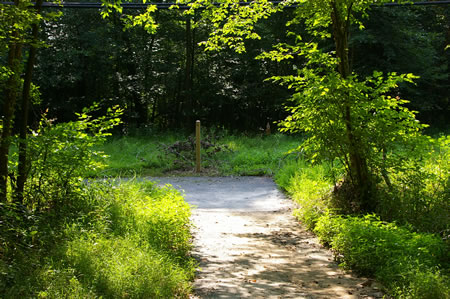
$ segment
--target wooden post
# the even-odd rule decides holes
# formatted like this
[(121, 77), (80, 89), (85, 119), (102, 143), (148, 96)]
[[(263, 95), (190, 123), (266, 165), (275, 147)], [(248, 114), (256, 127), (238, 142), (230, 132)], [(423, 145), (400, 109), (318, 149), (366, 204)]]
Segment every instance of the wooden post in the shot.
[(200, 137), (200, 120), (197, 120), (196, 123), (196, 172), (200, 172), (201, 170), (201, 159), (200, 152), (201, 148)]

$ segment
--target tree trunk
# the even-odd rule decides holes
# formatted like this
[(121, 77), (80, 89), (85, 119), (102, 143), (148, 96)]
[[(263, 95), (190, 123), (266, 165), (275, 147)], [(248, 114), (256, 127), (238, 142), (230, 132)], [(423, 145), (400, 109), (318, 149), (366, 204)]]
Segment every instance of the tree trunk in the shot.
[[(348, 97), (343, 99), (344, 103), (343, 116), (349, 148), (349, 178), (355, 188), (361, 204), (361, 209), (366, 210), (371, 210), (372, 206), (370, 194), (372, 183), (369, 173), (367, 162), (364, 154), (361, 150), (362, 147), (359, 140), (355, 135), (355, 131), (352, 122), (352, 108)], [(332, 16), (331, 14), (333, 33), (336, 50), (336, 55), (339, 60), (338, 71), (344, 80), (351, 75), (348, 46), (350, 21), (350, 17), (352, 5), (347, 8), (347, 17), (343, 16), (335, 0), (331, 2), (332, 10)]]
[[(30, 99), (30, 95), (32, 76), (36, 57), (37, 47), (31, 42), (24, 80), (23, 87), (21, 111), (20, 135), (19, 144), (19, 152), (18, 171), (16, 191), (16, 195), (17, 201), (23, 203), (25, 185), (27, 178), (28, 159), (27, 154), (27, 138), (28, 122)], [(32, 24), (32, 39), (35, 44), (38, 40), (39, 24)], [(36, 13), (39, 14), (40, 12), (43, 0), (37, 0), (36, 5)]]
[[(8, 200), (7, 199), (8, 169), (9, 149), (11, 141), (11, 133), (15, 106), (20, 83), (20, 75), (21, 55), (22, 45), (18, 42), (19, 36), (18, 31), (14, 30), (11, 36), (11, 40), (8, 53), (8, 66), (12, 72), (6, 83), (3, 107), (2, 124), (3, 125), (1, 134), (0, 149), (0, 202)], [(15, 0), (15, 6), (19, 6), (20, 0)]]
[(193, 36), (192, 31), (191, 20), (187, 18), (186, 22), (185, 37), (185, 72), (183, 88), (183, 98), (187, 115), (187, 119), (186, 119), (188, 123), (192, 123), (194, 115), (193, 114), (193, 101), (192, 92), (193, 64), (194, 66), (193, 60), (194, 56), (193, 55)]

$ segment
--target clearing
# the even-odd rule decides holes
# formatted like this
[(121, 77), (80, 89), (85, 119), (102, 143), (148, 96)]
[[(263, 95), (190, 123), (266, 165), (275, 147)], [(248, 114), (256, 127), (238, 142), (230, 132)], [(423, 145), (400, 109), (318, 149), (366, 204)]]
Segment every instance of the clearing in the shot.
[(382, 298), (383, 294), (376, 283), (371, 280), (346, 273), (339, 269), (330, 251), (322, 247), (312, 233), (306, 231), (292, 215), (294, 204), (281, 193), (270, 177), (172, 177), (170, 178), (150, 178), (163, 184), (170, 184), (184, 192), (187, 202), (194, 206), (192, 219), (195, 225), (194, 238), (194, 254), (200, 265), (194, 285), (195, 293), (194, 298)]

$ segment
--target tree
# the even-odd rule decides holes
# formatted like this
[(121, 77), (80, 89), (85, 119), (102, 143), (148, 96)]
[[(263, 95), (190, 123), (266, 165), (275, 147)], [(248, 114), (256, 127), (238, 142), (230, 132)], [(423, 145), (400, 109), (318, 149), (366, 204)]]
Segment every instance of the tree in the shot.
[[(8, 196), (9, 156), (17, 100), (21, 97), (22, 100), (19, 106), (21, 114), (20, 123), (15, 127), (20, 128), (19, 157), (16, 192), (17, 198), (20, 202), (23, 200), (23, 191), (27, 173), (27, 143), (26, 143), (28, 124), (28, 112), (30, 97), (32, 86), (31, 82), (37, 49), (41, 44), (38, 39), (38, 31), (40, 22), (45, 19), (48, 20), (58, 15), (54, 13), (40, 14), (40, 8), (42, 4), (41, 0), (34, 2), (27, 0), (16, 0), (13, 5), (0, 4), (0, 18), (1, 22), (0, 31), (0, 52), (7, 52), (7, 58), (6, 65), (0, 68), (0, 88), (4, 92), (2, 97), (0, 155), (0, 201), (6, 201)], [(28, 51), (27, 62), (25, 70), (23, 70), (24, 61), (23, 55), (28, 45)], [(22, 80), (22, 72), (25, 72)], [(37, 9), (31, 8), (35, 5)]]
[(365, 30), (354, 30), (350, 38), (350, 53), (354, 70), (361, 75), (370, 75), (374, 69), (385, 72), (394, 71), (400, 73), (412, 73), (420, 77), (414, 81), (418, 84), (414, 86), (401, 84), (398, 91), (411, 101), (407, 106), (411, 109), (418, 111), (418, 119), (427, 123), (432, 127), (437, 126), (443, 127), (448, 123), (447, 116), (450, 110), (448, 92), (450, 88), (448, 75), (449, 55), (445, 50), (447, 44), (446, 40), (449, 30), (450, 7), (446, 5), (440, 6), (386, 7), (377, 7), (368, 12), (369, 18), (364, 22)]
[[(369, 6), (389, 1), (325, 0), (317, 0), (285, 1), (277, 6), (270, 2), (259, 0), (243, 6), (236, 1), (225, 1), (218, 3), (199, 1), (187, 4), (194, 10), (201, 7), (203, 17), (212, 22), (215, 29), (204, 44), (207, 50), (219, 50), (229, 46), (238, 52), (245, 52), (245, 39), (261, 39), (254, 29), (256, 23), (277, 11), (292, 4), (298, 5), (296, 16), (287, 25), (304, 22), (309, 35), (310, 42), (304, 42), (304, 37), (292, 32), (297, 41), (295, 45), (278, 44), (273, 51), (262, 54), (260, 58), (267, 58), (278, 61), (290, 59), (298, 55), (304, 56), (306, 59), (297, 76), (280, 76), (272, 78), (296, 90), (293, 98), (294, 104), (290, 109), (292, 115), (283, 122), (287, 131), (307, 131), (309, 137), (304, 146), (309, 150), (316, 159), (340, 160), (345, 170), (345, 185), (350, 187), (349, 191), (358, 209), (368, 211), (375, 208), (374, 195), (378, 173), (390, 184), (386, 168), (396, 159), (388, 159), (388, 150), (397, 142), (407, 142), (423, 127), (415, 121), (414, 114), (402, 106), (407, 102), (394, 92), (400, 82), (411, 82), (414, 76), (391, 73), (384, 76), (381, 72), (376, 72), (362, 80), (351, 70), (349, 55), (349, 38), (351, 25), (356, 25), (363, 29), (361, 18), (367, 17)], [(330, 37), (334, 40), (334, 51), (325, 51), (319, 47), (319, 42)]]
[(8, 41), (2, 46), (7, 48), (7, 64), (1, 70), (1, 76), (5, 81), (1, 82), (4, 93), (2, 107), (2, 116), (0, 150), (0, 201), (6, 201), (7, 195), (8, 167), (9, 149), (11, 142), (11, 133), (13, 122), (16, 103), (17, 99), (20, 94), (21, 83), (22, 57), (22, 49), (23, 45), (27, 40), (27, 33), (32, 23), (39, 19), (36, 15), (28, 10), (30, 3), (29, 1), (24, 1), (16, 0), (12, 6), (5, 6), (2, 3), (0, 7), (1, 11), (0, 15), (2, 24), (0, 34), (0, 39)]

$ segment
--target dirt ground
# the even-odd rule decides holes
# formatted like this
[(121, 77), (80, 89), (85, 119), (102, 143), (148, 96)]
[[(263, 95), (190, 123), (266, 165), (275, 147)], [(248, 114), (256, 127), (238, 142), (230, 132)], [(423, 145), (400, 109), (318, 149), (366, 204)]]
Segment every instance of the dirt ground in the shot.
[(192, 219), (196, 227), (194, 234), (195, 256), (200, 264), (194, 286), (195, 295), (191, 298), (382, 298), (383, 294), (380, 290), (380, 286), (374, 281), (343, 272), (334, 260), (331, 252), (320, 245), (314, 235), (307, 231), (292, 215), (293, 203), (284, 197), (270, 178), (262, 177), (180, 177), (176, 178), (152, 178), (163, 184), (170, 184), (184, 192), (186, 200), (196, 207), (193, 211)]

